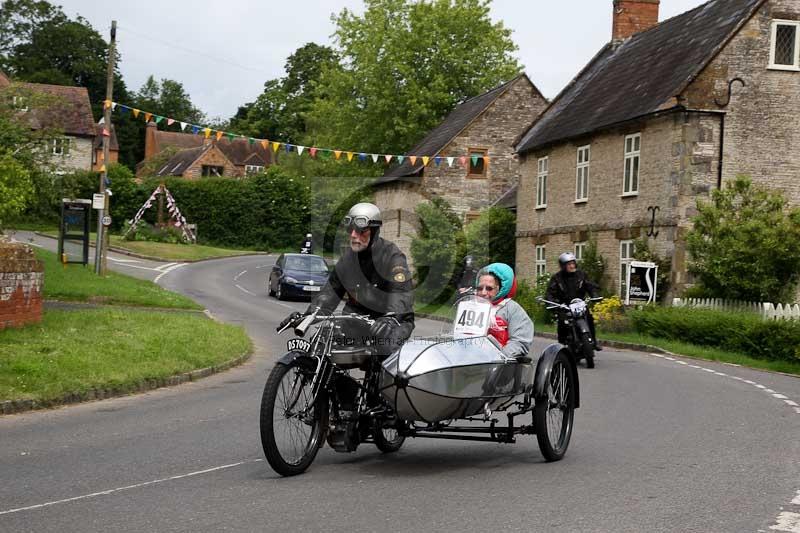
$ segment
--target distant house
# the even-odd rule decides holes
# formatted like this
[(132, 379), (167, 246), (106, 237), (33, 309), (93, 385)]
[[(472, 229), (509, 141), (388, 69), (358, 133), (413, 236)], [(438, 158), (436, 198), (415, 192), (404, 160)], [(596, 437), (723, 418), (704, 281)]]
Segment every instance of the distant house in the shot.
[(142, 164), (169, 148), (178, 149), (166, 162), (155, 169), (155, 176), (179, 176), (191, 179), (216, 176), (239, 177), (256, 174), (266, 169), (271, 163), (271, 153), (258, 142), (252, 143), (243, 138), (212, 140), (200, 135), (158, 130), (155, 123), (151, 122), (147, 126), (145, 141), (145, 159), (140, 165), (137, 175), (142, 175)]
[(517, 258), (518, 274), (528, 279), (556, 270), (559, 253), (572, 250), (580, 257), (590, 236), (596, 238), (600, 252), (608, 260), (606, 287), (624, 292), (627, 270), (637, 254), (633, 240), (643, 237), (658, 254), (672, 259), (671, 283), (675, 294), (693, 281), (688, 274), (685, 235), (696, 212), (696, 201), (742, 173), (750, 176), (757, 183), (784, 191), (793, 205), (800, 205), (800, 35), (800, 3), (796, 0), (712, 0), (683, 14), (658, 23), (659, 0), (613, 0), (614, 18), (612, 39), (564, 89), (518, 143), (522, 172), (518, 193)]
[(108, 162), (104, 161), (104, 143), (107, 137), (104, 134), (105, 128), (100, 124), (95, 125), (96, 135), (93, 143), (92, 170), (99, 171), (104, 164), (110, 164), (117, 163), (119, 158), (119, 147), (115, 127), (112, 125), (109, 136), (109, 155)]
[[(41, 130), (46, 129), (54, 131), (53, 138), (48, 140), (45, 149), (50, 156), (50, 162), (57, 173), (64, 173), (76, 170), (91, 170), (93, 161), (93, 144), (96, 132), (87, 88), (21, 82), (14, 85), (19, 86), (20, 94), (13, 97), (15, 105), (28, 121), (32, 129)], [(47, 102), (37, 108), (29, 108), (29, 99), (34, 95), (42, 95)], [(0, 72), (0, 88), (11, 87), (13, 82), (4, 74)]]
[[(433, 197), (444, 198), (464, 222), (472, 221), (484, 209), (516, 187), (520, 175), (519, 162), (514, 150), (515, 145), (533, 120), (547, 107), (547, 101), (527, 76), (523, 74), (485, 93), (465, 101), (459, 105), (435, 128), (406, 154), (419, 157), (413, 164), (407, 156), (400, 165), (388, 170), (374, 185), (374, 201), (383, 212), (384, 222), (382, 234), (394, 241), (408, 255), (411, 241), (418, 231), (418, 222), (414, 210), (415, 206)], [(428, 165), (424, 166), (420, 156), (430, 156)], [(479, 156), (473, 164), (472, 156)]]

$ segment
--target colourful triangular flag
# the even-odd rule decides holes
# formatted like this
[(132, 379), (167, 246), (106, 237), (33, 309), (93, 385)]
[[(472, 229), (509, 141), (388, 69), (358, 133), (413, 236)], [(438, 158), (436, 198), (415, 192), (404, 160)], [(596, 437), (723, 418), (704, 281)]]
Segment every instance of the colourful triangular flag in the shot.
[(250, 137), (249, 136), (248, 141), (251, 146), (255, 144), (256, 140), (254, 138)]
[(167, 121), (167, 125), (170, 126), (175, 122), (175, 120), (171, 118), (168, 118)]
[(140, 110), (138, 109), (134, 108), (132, 109), (133, 113), (133, 116), (137, 119), (140, 112)]
[(106, 171), (106, 167), (103, 163), (99, 169), (99, 172), (104, 172)]
[(417, 159), (417, 156), (409, 156), (409, 159), (412, 165), (414, 165)]
[(298, 155), (302, 155), (303, 151), (305, 147), (303, 146), (297, 145), (296, 148)]
[(484, 156), (483, 159), (485, 165), (488, 166), (490, 158), (488, 157), (490, 156)]
[(361, 161), (365, 161), (367, 157), (368, 156), (364, 153), (359, 153), (358, 155), (358, 159)]
[(285, 151), (288, 153), (290, 153), (292, 150), (293, 145), (289, 144), (284, 144)]
[(148, 112), (145, 112), (144, 118), (145, 120), (145, 122), (149, 122), (152, 116), (152, 114)]
[(107, 128), (103, 128), (102, 133), (103, 136), (108, 137), (110, 136), (110, 133), (108, 129)]
[(467, 165), (467, 160), (466, 156), (462, 156), (459, 158), (459, 162), (462, 167), (466, 167)]
[(342, 152), (341, 150), (335, 150), (333, 151), (336, 160), (339, 160), (340, 157)]
[(110, 100), (104, 100), (104, 108), (107, 108), (105, 109), (112, 107), (112, 101)]
[(428, 156), (422, 156), (423, 166), (427, 166), (428, 163), (430, 159)]
[(225, 133), (221, 131), (216, 131), (216, 132), (215, 136), (217, 141), (219, 141), (223, 135)]
[(441, 156), (437, 156), (433, 158), (436, 166), (439, 166), (442, 160), (442, 158)]
[(266, 140), (261, 140), (260, 143), (265, 151), (269, 149), (269, 142)]
[(316, 147), (312, 147), (309, 149), (309, 153), (310, 157), (314, 158), (315, 157), (317, 152), (317, 148)]
[(478, 156), (474, 155), (472, 157), (471, 155), (471, 160), (472, 166), (477, 166), (478, 158)]
[(274, 152), (277, 152), (279, 148), (281, 143), (279, 142), (272, 142), (272, 147)]
[(210, 137), (211, 133), (212, 130), (210, 128), (206, 128), (202, 131), (204, 131), (205, 138), (207, 138), (208, 139)]
[(373, 163), (377, 163), (379, 156), (378, 154), (371, 154), (371, 156)]
[(184, 122), (180, 122), (180, 125), (181, 131), (184, 131), (186, 128), (188, 124)]
[(156, 115), (155, 118), (155, 123), (157, 124), (161, 122), (164, 118), (165, 117)]
[(198, 134), (200, 130), (199, 126), (193, 125), (192, 126), (192, 133), (194, 134)]
[(229, 141), (233, 141), (235, 134), (228, 132), (227, 134), (226, 132), (226, 137), (227, 137)]
[(399, 155), (395, 157), (397, 157), (399, 165), (400, 164), (402, 164), (405, 158), (405, 156), (403, 155)]
[(346, 156), (348, 161), (352, 161), (354, 154), (353, 152), (346, 152)]
[(387, 154), (385, 155), (384, 156), (385, 162), (388, 164), (391, 160), (393, 156), (388, 154)]
[(118, 104), (114, 102), (112, 102), (112, 106), (111, 107), (113, 112), (115, 110)]
[(453, 157), (447, 157), (446, 159), (449, 167), (452, 167), (455, 158)]

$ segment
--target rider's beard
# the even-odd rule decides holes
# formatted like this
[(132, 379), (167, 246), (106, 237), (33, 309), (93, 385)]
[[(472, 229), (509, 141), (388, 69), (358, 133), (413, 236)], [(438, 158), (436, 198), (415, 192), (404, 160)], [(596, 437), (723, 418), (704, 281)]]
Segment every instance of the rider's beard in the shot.
[(362, 251), (366, 249), (368, 245), (368, 243), (363, 243), (356, 239), (351, 239), (350, 242), (351, 250), (357, 253)]

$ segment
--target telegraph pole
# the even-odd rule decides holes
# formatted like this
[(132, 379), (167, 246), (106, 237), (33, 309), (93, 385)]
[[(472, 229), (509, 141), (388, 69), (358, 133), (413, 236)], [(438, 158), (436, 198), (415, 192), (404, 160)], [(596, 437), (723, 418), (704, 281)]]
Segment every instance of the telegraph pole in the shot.
[[(106, 184), (108, 173), (108, 164), (112, 129), (111, 118), (111, 103), (113, 99), (113, 86), (115, 59), (116, 25), (116, 20), (112, 21), (108, 54), (106, 100), (103, 106), (104, 110), (103, 139), (103, 163), (99, 186), (99, 191), (104, 197), (104, 208), (98, 211), (98, 218), (95, 260), (95, 274), (104, 275), (106, 270), (106, 243), (105, 228), (103, 224), (103, 218), (109, 211), (109, 197), (106, 191)], [(104, 135), (107, 130), (108, 135)]]

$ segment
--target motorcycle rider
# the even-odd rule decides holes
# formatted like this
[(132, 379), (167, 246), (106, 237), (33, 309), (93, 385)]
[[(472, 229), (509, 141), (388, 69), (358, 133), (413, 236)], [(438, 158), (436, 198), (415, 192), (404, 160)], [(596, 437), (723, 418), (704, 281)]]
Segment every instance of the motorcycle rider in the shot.
[(311, 233), (307, 233), (301, 247), (300, 254), (313, 254), (313, 239)]
[[(550, 301), (568, 305), (574, 298), (584, 299), (587, 295), (593, 298), (598, 296), (599, 287), (587, 278), (586, 273), (578, 269), (575, 254), (566, 251), (559, 256), (560, 271), (552, 276), (548, 285), (545, 298)], [(591, 312), (587, 309), (587, 320), (594, 343), (594, 350), (602, 351), (596, 336), (594, 320)], [(568, 330), (559, 317), (557, 329), (559, 343), (565, 344), (568, 334)]]
[(475, 264), (474, 258), (471, 254), (464, 257), (464, 270), (462, 275), (458, 284), (458, 290), (460, 294), (468, 291), (474, 286), (478, 270)]
[[(318, 310), (323, 314), (331, 314), (343, 298), (348, 297), (343, 312), (368, 315), (375, 320), (370, 332), (377, 346), (381, 347), (379, 355), (387, 356), (409, 338), (414, 327), (413, 288), (406, 257), (395, 244), (379, 236), (382, 220), (379, 208), (372, 203), (358, 203), (351, 208), (342, 222), (347, 231), (350, 245), (333, 269), (326, 284), (307, 309), (306, 315)], [(301, 313), (294, 313), (285, 319), (284, 324), (299, 317)]]
[(515, 296), (517, 286), (513, 269), (509, 265), (502, 263), (493, 263), (480, 270), (476, 278), (476, 294), (480, 297), (489, 300), (492, 304), (493, 311), (488, 334), (496, 339), (502, 347), (503, 353), (510, 357), (523, 357), (528, 354), (533, 342), (534, 329), (532, 321), (525, 310), (516, 302), (511, 299)]

